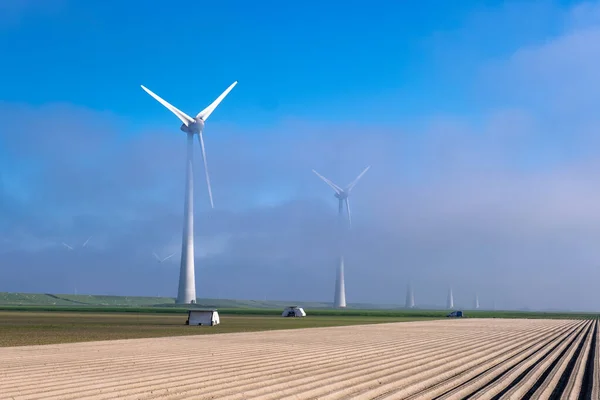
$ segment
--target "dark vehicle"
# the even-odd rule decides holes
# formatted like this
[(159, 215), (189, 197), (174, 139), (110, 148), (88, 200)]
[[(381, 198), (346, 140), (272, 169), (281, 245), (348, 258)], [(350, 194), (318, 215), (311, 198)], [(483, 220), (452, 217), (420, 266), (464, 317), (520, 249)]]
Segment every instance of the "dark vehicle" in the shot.
[(454, 311), (447, 315), (447, 317), (454, 318), (459, 318), (463, 317), (463, 312), (461, 311)]

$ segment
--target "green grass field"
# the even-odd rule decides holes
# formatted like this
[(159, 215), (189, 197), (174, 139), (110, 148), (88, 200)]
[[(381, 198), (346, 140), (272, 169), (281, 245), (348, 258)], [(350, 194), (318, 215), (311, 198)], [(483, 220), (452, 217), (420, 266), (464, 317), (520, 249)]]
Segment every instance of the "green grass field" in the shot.
[[(342, 310), (329, 308), (325, 303), (298, 303), (307, 310), (308, 318), (281, 318), (281, 312), (288, 302), (263, 302), (236, 300), (199, 299), (199, 305), (182, 307), (175, 304), (173, 298), (69, 295), (14, 293), (0, 293), (0, 347), (79, 342), (97, 340), (125, 339), (254, 331), (351, 325), (437, 319), (446, 317), (448, 310), (368, 309), (367, 304)], [(507, 311), (466, 311), (465, 318), (556, 318), (581, 319), (598, 318), (597, 314), (575, 313), (554, 313)], [(187, 310), (196, 307), (217, 307), (221, 318), (221, 324), (215, 327), (186, 327)]]
[[(199, 305), (182, 307), (175, 304), (172, 298), (38, 294), (16, 293), (0, 293), (0, 347), (39, 344), (48, 344), (102, 340), (205, 334), (351, 325), (436, 319), (443, 318), (448, 314), (448, 310), (392, 309), (370, 309), (365, 304), (341, 310), (332, 308), (324, 303), (298, 303), (307, 310), (308, 317), (299, 319), (280, 317), (282, 310), (290, 302), (259, 302), (255, 301), (199, 299)], [(598, 318), (597, 314), (502, 311), (466, 311), (465, 318), (556, 318), (583, 319)], [(217, 307), (221, 318), (221, 325), (214, 327), (190, 327), (185, 325), (187, 310), (196, 307)]]
[[(181, 315), (186, 314), (188, 309), (195, 308), (189, 305), (185, 307), (174, 306), (168, 307), (96, 306), (83, 305), (79, 306), (67, 305), (0, 305), (0, 311), (25, 312), (33, 312), (95, 314), (102, 314), (111, 313), (145, 315), (151, 314), (170, 315)], [(430, 310), (408, 309), (393, 310), (367, 309), (305, 309), (310, 316), (327, 317), (341, 317), (345, 318), (358, 317), (381, 318), (445, 318), (448, 313), (448, 310)], [(503, 311), (467, 310), (463, 312), (465, 318), (514, 318), (559, 319), (588, 319), (599, 318), (598, 314), (588, 313), (542, 312)], [(277, 309), (255, 308), (218, 308), (219, 315), (256, 316), (274, 317), (280, 316), (284, 307)]]
[[(175, 298), (165, 297), (114, 296), (100, 295), (47, 294), (0, 292), (0, 305), (45, 306), (84, 306), (154, 307), (175, 307)], [(291, 305), (296, 305), (296, 301), (274, 301), (219, 299), (209, 299), (199, 298), (197, 301), (198, 305), (225, 308), (264, 308), (268, 309), (281, 308)], [(356, 303), (352, 303), (347, 306), (353, 309), (380, 309), (399, 308), (394, 305), (379, 305)], [(325, 309), (331, 307), (331, 303), (319, 302), (300, 302), (305, 308), (316, 309)]]
[[(51, 344), (101, 340), (123, 339), (240, 332), (320, 327), (442, 319), (446, 315), (446, 311), (428, 311), (408, 310), (404, 311), (356, 310), (309, 310), (307, 318), (282, 318), (279, 310), (247, 309), (220, 309), (221, 324), (215, 327), (192, 327), (184, 325), (187, 318), (186, 309), (147, 309), (151, 312), (143, 312), (143, 309), (129, 308), (125, 312), (116, 307), (76, 308), (58, 307), (44, 311), (35, 307), (15, 307), (8, 311), (0, 311), (0, 347), (42, 344)], [(489, 312), (472, 312), (467, 315), (471, 318), (591, 318), (597, 317), (584, 314), (561, 314)]]
[(221, 324), (214, 327), (197, 327), (184, 325), (188, 315), (181, 313), (108, 313), (78, 312), (0, 311), (0, 347), (80, 342), (85, 341), (124, 339), (240, 332), (338, 326), (422, 320), (431, 318), (366, 316), (313, 316), (305, 318), (284, 318), (272, 315), (247, 315), (231, 314), (221, 315)]
[[(37, 294), (0, 292), (0, 310), (108, 312), (163, 313), (183, 313), (194, 306), (189, 305), (185, 307), (175, 304), (175, 299), (167, 297), (108, 296), (102, 295)], [(401, 317), (443, 317), (449, 312), (445, 310), (414, 309), (410, 310), (397, 305), (350, 303), (347, 309), (342, 310), (332, 309), (331, 303), (315, 302), (237, 300), (229, 299), (205, 299), (199, 298), (196, 307), (218, 308), (221, 314), (278, 315), (286, 306), (297, 304), (310, 311), (311, 315), (374, 316)], [(488, 318), (595, 318), (599, 313), (555, 312), (507, 311), (469, 310), (465, 310), (467, 317)]]

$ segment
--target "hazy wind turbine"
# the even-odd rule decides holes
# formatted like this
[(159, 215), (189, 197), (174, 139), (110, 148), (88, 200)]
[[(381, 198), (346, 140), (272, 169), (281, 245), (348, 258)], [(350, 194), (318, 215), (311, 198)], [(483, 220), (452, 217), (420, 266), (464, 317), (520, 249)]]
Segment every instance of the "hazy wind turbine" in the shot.
[[(64, 242), (62, 242), (62, 245), (69, 251), (74, 251), (75, 249), (74, 247)], [(81, 248), (83, 248), (87, 245), (91, 238), (91, 236), (82, 244)], [(74, 294), (77, 295), (77, 291), (76, 282), (74, 284)]]
[[(71, 251), (75, 249), (74, 247), (64, 242), (62, 242), (63, 246), (67, 248), (67, 249)], [(83, 248), (86, 247), (87, 244), (91, 238), (91, 235), (82, 245), (81, 247)]]
[(210, 181), (203, 138), (203, 130), (207, 119), (238, 82), (235, 81), (212, 103), (193, 118), (176, 108), (142, 85), (141, 88), (177, 116), (182, 122), (180, 129), (187, 134), (186, 186), (185, 190), (183, 235), (180, 272), (177, 303), (182, 304), (196, 302), (194, 259), (193, 205), (193, 144), (194, 138), (196, 134), (201, 148), (208, 191), (211, 207), (214, 208)]
[(155, 257), (159, 264), (165, 261), (175, 255), (177, 253), (173, 253), (161, 259), (154, 251), (153, 253), (152, 253), (154, 257)]
[[(349, 184), (344, 188), (342, 188), (323, 176), (313, 169), (312, 171), (335, 191), (334, 195), (338, 200), (338, 219), (341, 230), (344, 226), (343, 222), (343, 210), (346, 209), (347, 214), (348, 228), (351, 224), (351, 214), (349, 202), (349, 196), (351, 191), (360, 179), (367, 171), (371, 167), (368, 166)], [(339, 266), (337, 271), (334, 298), (334, 307), (346, 307), (344, 272), (344, 258), (341, 241), (343, 240), (342, 235), (342, 231), (340, 231), (339, 242)]]
[(447, 302), (447, 307), (448, 309), (452, 309), (454, 308), (454, 304), (453, 293), (452, 288), (450, 288), (448, 293)]
[(407, 291), (405, 304), (405, 308), (414, 308), (415, 306), (414, 293), (411, 282), (407, 286)]

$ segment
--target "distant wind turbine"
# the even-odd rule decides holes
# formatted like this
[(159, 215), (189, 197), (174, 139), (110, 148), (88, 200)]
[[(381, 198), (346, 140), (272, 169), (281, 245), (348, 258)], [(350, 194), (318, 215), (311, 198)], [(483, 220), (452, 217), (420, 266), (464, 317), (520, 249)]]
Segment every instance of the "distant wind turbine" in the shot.
[(450, 287), (448, 293), (446, 307), (448, 309), (453, 309), (454, 307), (454, 300), (452, 287)]
[(405, 304), (405, 308), (413, 308), (415, 307), (415, 303), (413, 287), (411, 282), (409, 282), (407, 286), (406, 299)]
[(154, 251), (153, 253), (152, 253), (158, 262), (161, 263), (165, 261), (175, 255), (177, 253), (173, 253), (161, 259)]
[[(62, 242), (63, 246), (65, 247), (70, 251), (72, 251), (76, 249), (72, 246), (64, 242)], [(83, 248), (87, 245), (91, 238), (91, 235), (82, 245), (81, 247)]]
[(313, 169), (312, 171), (326, 183), (335, 191), (335, 197), (339, 199), (338, 215), (341, 217), (343, 213), (344, 203), (346, 207), (347, 212), (347, 216), (349, 224), (351, 224), (351, 215), (349, 201), (349, 196), (351, 191), (355, 186), (360, 179), (370, 168), (370, 166), (368, 166), (349, 184), (343, 189), (339, 186), (335, 184), (330, 180), (326, 178)]
[(142, 89), (174, 114), (182, 121), (180, 129), (187, 134), (187, 159), (185, 199), (184, 204), (184, 220), (181, 262), (177, 303), (182, 304), (196, 302), (196, 296), (194, 265), (194, 243), (193, 220), (193, 144), (194, 138), (196, 134), (201, 148), (210, 204), (214, 208), (212, 193), (203, 138), (203, 130), (207, 119), (237, 83), (236, 80), (212, 103), (193, 118), (173, 106), (141, 84)]
[[(315, 174), (331, 187), (335, 192), (334, 196), (338, 199), (338, 220), (340, 223), (340, 229), (344, 228), (343, 219), (343, 210), (346, 209), (347, 215), (348, 226), (351, 226), (351, 214), (349, 202), (349, 196), (352, 190), (363, 175), (369, 170), (370, 166), (367, 166), (353, 181), (344, 188), (342, 188), (320, 174), (316, 170), (312, 170)], [(342, 308), (346, 306), (345, 290), (344, 271), (344, 257), (341, 243), (339, 245), (340, 254), (339, 259), (339, 263), (336, 280), (334, 299), (334, 307)], [(340, 242), (343, 240), (342, 235), (342, 231), (340, 230), (338, 239)]]
[[(64, 242), (62, 242), (62, 245), (69, 251), (74, 251), (76, 247), (74, 247)], [(91, 235), (81, 246), (81, 248), (85, 248), (91, 238)], [(75, 281), (74, 288), (74, 294), (77, 295), (77, 290), (76, 283)]]

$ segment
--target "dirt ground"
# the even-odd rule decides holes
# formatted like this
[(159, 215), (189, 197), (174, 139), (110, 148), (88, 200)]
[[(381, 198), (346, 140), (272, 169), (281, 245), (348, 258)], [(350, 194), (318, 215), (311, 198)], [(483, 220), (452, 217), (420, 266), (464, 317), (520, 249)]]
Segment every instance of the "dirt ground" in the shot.
[(598, 399), (599, 377), (598, 320), (541, 320), (457, 319), (450, 320), (207, 335), (124, 340), (0, 348), (0, 399), (96, 399), (424, 399), (561, 398)]

